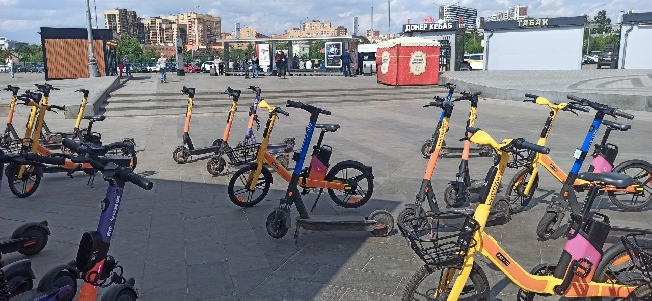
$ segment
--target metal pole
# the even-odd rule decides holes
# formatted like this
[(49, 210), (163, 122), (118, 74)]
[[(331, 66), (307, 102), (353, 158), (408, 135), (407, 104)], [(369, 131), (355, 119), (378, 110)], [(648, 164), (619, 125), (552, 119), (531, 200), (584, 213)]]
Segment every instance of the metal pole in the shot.
[(93, 0), (94, 2), (95, 19), (95, 27), (96, 29), (98, 28), (97, 21), (98, 23), (97, 13), (96, 0)]
[(372, 0), (371, 13), (371, 35), (373, 38), (373, 0)]
[(389, 40), (391, 32), (391, 16), (390, 1), (392, 0), (388, 0), (388, 34), (387, 39)]
[(89, 0), (86, 0), (87, 6), (87, 16), (88, 24), (87, 28), (88, 34), (89, 56), (89, 77), (99, 77), (100, 75), (94, 54), (93, 40), (92, 25), (90, 7)]

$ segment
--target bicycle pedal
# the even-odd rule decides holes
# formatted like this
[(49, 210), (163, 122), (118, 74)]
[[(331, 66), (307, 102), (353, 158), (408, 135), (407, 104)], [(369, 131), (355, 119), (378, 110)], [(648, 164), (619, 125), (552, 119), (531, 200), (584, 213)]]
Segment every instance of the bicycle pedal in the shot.
[(584, 258), (580, 258), (582, 259), (577, 260), (575, 265), (574, 274), (579, 277), (582, 278), (586, 278), (589, 274), (591, 271), (592, 266), (593, 268), (593, 263)]

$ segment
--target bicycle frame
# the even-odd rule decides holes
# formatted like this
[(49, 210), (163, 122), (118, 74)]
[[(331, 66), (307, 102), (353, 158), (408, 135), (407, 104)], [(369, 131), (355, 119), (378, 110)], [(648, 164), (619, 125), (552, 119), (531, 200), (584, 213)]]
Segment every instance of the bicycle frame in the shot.
[[(257, 144), (257, 143), (253, 129), (254, 124), (257, 120), (258, 115), (257, 114), (257, 110), (261, 101), (263, 101), (260, 95), (259, 90), (257, 90), (255, 100), (250, 112), (250, 117), (247, 130), (245, 135), (244, 142), (253, 145)], [(274, 145), (267, 145), (266, 150), (269, 150), (273, 152), (278, 152), (287, 149), (288, 145), (285, 143)]]
[(6, 128), (4, 133), (5, 137), (10, 137), (14, 139), (14, 140), (19, 139), (19, 137), (13, 126), (13, 117), (17, 100), (18, 87), (12, 87), (10, 88), (6, 88), (8, 89), (12, 92), (12, 96), (10, 104), (8, 118)]
[[(511, 143), (512, 139), (505, 139), (499, 145), (488, 133), (478, 130), (470, 139), (477, 144), (487, 144), (492, 146), (500, 157), (498, 164), (490, 169), (487, 179), (491, 186), (483, 191), (483, 202), (478, 205), (473, 216), (479, 225), (479, 229), (474, 234), (475, 246), (470, 248), (464, 260), (462, 267), (458, 272), (448, 273), (443, 285), (449, 285), (456, 273), (458, 275), (447, 300), (453, 301), (458, 299), (468, 279), (473, 265), (475, 253), (479, 253), (488, 259), (501, 270), (503, 274), (516, 285), (525, 290), (536, 293), (556, 295), (554, 288), (562, 284), (563, 280), (550, 276), (533, 275), (525, 270), (504, 250), (500, 247), (495, 239), (484, 231), (488, 217), (510, 157), (509, 153), (502, 150), (503, 147)], [(590, 281), (574, 276), (573, 280), (563, 297), (587, 297), (591, 296), (612, 297), (626, 297), (637, 287), (605, 283), (599, 283)]]
[[(256, 159), (257, 167), (255, 171), (249, 174), (247, 180), (250, 185), (249, 189), (253, 191), (256, 186), (256, 181), (252, 180), (259, 177), (263, 167), (263, 162), (265, 162), (281, 176), (285, 181), (290, 182), (295, 173), (298, 177), (299, 182), (302, 187), (344, 190), (348, 185), (341, 183), (315, 179), (310, 177), (306, 178), (298, 175), (301, 173), (301, 166), (298, 161), (293, 173), (284, 168), (272, 154), (268, 152), (268, 145), (277, 115), (274, 111), (274, 107), (270, 106), (265, 100), (261, 100), (258, 105), (259, 108), (264, 108), (271, 112), (263, 133), (263, 139), (259, 147)], [(304, 142), (301, 150), (304, 158), (310, 143), (315, 123), (313, 122), (313, 128), (307, 142)], [(317, 143), (322, 143), (321, 140)]]

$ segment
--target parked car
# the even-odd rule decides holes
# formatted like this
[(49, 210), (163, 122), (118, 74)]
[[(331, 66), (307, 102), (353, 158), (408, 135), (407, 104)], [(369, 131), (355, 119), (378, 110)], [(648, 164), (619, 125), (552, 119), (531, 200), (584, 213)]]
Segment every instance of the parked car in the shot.
[(146, 68), (147, 72), (159, 72), (160, 70), (160, 69), (156, 63), (148, 63)]
[(184, 63), (184, 72), (187, 73), (194, 73), (199, 72), (200, 68), (201, 67), (194, 63)]
[(468, 60), (466, 60), (469, 64), (472, 70), (484, 70), (484, 62), (483, 60), (484, 54), (470, 54)]
[(584, 55), (582, 59), (582, 64), (592, 64), (597, 63), (598, 57), (596, 56), (588, 55)]
[(201, 70), (203, 73), (207, 73), (210, 72), (210, 68), (213, 66), (213, 62), (209, 61), (205, 61), (207, 62), (203, 62), (201, 66)]
[(612, 68), (612, 62), (616, 62), (617, 65), (618, 56), (618, 52), (609, 51), (611, 52), (602, 52), (598, 57), (597, 68), (599, 69), (604, 66), (609, 67), (607, 68)]
[(3, 73), (8, 72), (8, 67), (5, 65), (0, 65), (0, 73)]

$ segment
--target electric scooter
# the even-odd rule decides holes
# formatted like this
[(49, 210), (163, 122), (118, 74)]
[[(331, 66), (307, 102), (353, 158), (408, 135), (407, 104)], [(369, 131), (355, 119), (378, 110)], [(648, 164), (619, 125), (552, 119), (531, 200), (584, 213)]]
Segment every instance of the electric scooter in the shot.
[(13, 150), (12, 147), (16, 142), (20, 142), (20, 138), (12, 124), (15, 107), (17, 100), (18, 92), (20, 88), (12, 85), (8, 85), (7, 87), (2, 90), (12, 92), (12, 98), (10, 104), (7, 125), (2, 137), (0, 137), (0, 147), (9, 150)]
[(62, 144), (79, 155), (71, 158), (76, 163), (89, 163), (96, 169), (102, 172), (104, 180), (109, 183), (105, 197), (101, 203), (102, 208), (97, 230), (85, 232), (82, 237), (77, 253), (76, 259), (66, 264), (57, 266), (49, 270), (40, 281), (37, 291), (56, 288), (60, 283), (72, 284), (75, 292), (77, 287), (77, 280), (84, 280), (77, 300), (84, 301), (96, 300), (98, 287), (111, 287), (103, 294), (102, 301), (117, 300), (123, 301), (138, 300), (138, 295), (134, 278), (125, 279), (122, 275), (122, 266), (108, 253), (120, 205), (124, 200), (122, 196), (126, 182), (130, 182), (146, 190), (152, 190), (153, 183), (135, 173), (129, 168), (117, 166), (116, 161), (120, 160), (129, 161), (128, 157), (124, 156), (116, 157), (105, 157), (103, 148), (91, 145), (80, 145), (69, 139), (63, 139)]
[[(253, 162), (261, 144), (256, 141), (253, 129), (254, 122), (259, 126), (257, 111), (258, 105), (261, 100), (261, 91), (260, 87), (248, 86), (256, 95), (254, 105), (250, 107), (249, 114), (250, 118), (247, 131), (244, 140), (240, 141), (233, 149), (228, 144), (228, 138), (230, 133), (231, 123), (227, 124), (227, 128), (224, 135), (225, 139), (222, 140), (222, 148), (218, 155), (213, 155), (207, 164), (207, 171), (212, 175), (220, 175), (224, 170), (226, 163), (222, 155), (227, 155), (230, 166), (240, 166)], [(282, 166), (287, 168), (289, 161), (289, 154), (294, 150), (295, 141), (294, 137), (284, 138), (282, 144), (268, 145), (268, 152), (273, 155)]]
[[(435, 145), (438, 139), (439, 129), (441, 125), (444, 118), (444, 111), (440, 116), (439, 121), (431, 139), (427, 140), (421, 147), (421, 152), (424, 158), (429, 158), (431, 153), (435, 150)], [(464, 151), (464, 147), (454, 147), (446, 146), (446, 142), (444, 140), (442, 143), (442, 151), (440, 155), (442, 156), (449, 153), (459, 153)], [(480, 147), (470, 147), (469, 151), (479, 152), (480, 156), (490, 156), (493, 151), (490, 147), (486, 146), (482, 146)], [(450, 91), (444, 101), (450, 102), (453, 98), (454, 90), (456, 89), (456, 85), (447, 82), (444, 86)]]
[[(390, 212), (383, 210), (376, 210), (364, 219), (350, 216), (310, 216), (301, 197), (301, 193), (298, 188), (298, 181), (302, 173), (303, 167), (319, 114), (331, 115), (331, 112), (308, 104), (287, 100), (287, 107), (302, 109), (310, 113), (310, 118), (300, 152), (294, 154), (293, 159), (297, 162), (284, 197), (280, 201), (280, 205), (268, 215), (266, 223), (267, 232), (271, 237), (279, 239), (285, 236), (291, 226), (290, 217), (290, 208), (294, 203), (299, 214), (296, 221), (295, 244), (298, 239), (299, 228), (315, 231), (369, 231), (375, 236), (386, 236), (394, 229), (394, 219)], [(290, 114), (277, 107), (277, 112), (286, 115)]]
[[(15, 230), (10, 238), (6, 238), (0, 239), (0, 255), (15, 252), (28, 256), (34, 255), (43, 250), (47, 243), (50, 233), (47, 221), (40, 222), (29, 222), (22, 225)], [(34, 276), (31, 267), (31, 261), (28, 259), (23, 259), (3, 266), (0, 271), (0, 300), (6, 300), (11, 297), (15, 296), (32, 289)], [(1, 170), (6, 162), (16, 162), (34, 164), (63, 164), (64, 158), (40, 156), (32, 153), (25, 153), (7, 154), (0, 150), (0, 168)], [(3, 174), (0, 172), (0, 186), (1, 186)]]
[(240, 90), (234, 90), (229, 88), (221, 94), (226, 94), (232, 97), (232, 105), (228, 116), (226, 129), (222, 140), (218, 139), (214, 140), (211, 146), (200, 148), (195, 148), (189, 133), (193, 106), (194, 104), (195, 88), (189, 88), (184, 86), (181, 91), (183, 95), (188, 95), (188, 101), (186, 117), (184, 128), (183, 141), (183, 145), (176, 148), (173, 153), (173, 159), (180, 164), (186, 163), (190, 156), (195, 155), (203, 155), (211, 153), (217, 154), (222, 149), (222, 145), (221, 141), (227, 141), (228, 137), (235, 112), (237, 109), (237, 105), (241, 92)]

